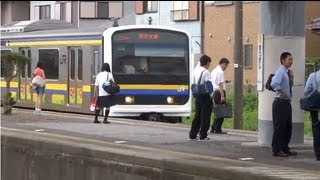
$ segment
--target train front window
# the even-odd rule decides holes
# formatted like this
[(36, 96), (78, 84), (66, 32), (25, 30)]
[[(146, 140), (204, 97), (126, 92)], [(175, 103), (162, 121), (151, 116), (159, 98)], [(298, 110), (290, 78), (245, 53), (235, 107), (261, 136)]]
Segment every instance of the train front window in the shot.
[[(167, 31), (163, 30), (159, 31), (151, 30), (132, 30), (130, 31), (118, 32), (113, 35), (112, 52), (112, 65), (114, 76), (119, 83), (136, 83), (140, 81), (147, 83), (175, 83), (179, 82), (188, 83), (189, 65), (189, 48), (187, 35), (177, 32)], [(129, 82), (129, 74), (132, 80)]]

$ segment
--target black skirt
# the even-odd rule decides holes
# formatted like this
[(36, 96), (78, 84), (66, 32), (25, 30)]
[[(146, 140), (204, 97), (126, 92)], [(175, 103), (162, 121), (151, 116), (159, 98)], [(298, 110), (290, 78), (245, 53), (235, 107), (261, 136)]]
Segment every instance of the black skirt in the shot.
[(110, 95), (106, 96), (99, 96), (96, 103), (96, 107), (101, 108), (99, 109), (104, 108), (106, 108), (104, 107), (108, 108), (112, 106), (116, 105), (116, 96), (114, 95)]

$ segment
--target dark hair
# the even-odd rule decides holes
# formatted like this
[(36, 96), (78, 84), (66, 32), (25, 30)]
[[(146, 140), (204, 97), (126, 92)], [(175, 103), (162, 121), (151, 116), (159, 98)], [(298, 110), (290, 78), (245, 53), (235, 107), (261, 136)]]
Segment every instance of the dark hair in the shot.
[(110, 65), (108, 63), (104, 63), (102, 66), (101, 71), (105, 71), (110, 72)]
[(211, 62), (211, 58), (209, 56), (205, 55), (203, 55), (202, 57), (201, 55), (200, 61), (200, 65), (203, 66), (204, 66)]
[(288, 56), (292, 56), (291, 53), (287, 52), (283, 52), (280, 57), (280, 62), (282, 65), (282, 61), (286, 59)]
[(38, 61), (37, 66), (38, 67), (42, 69), (44, 69), (44, 64), (42, 62)]
[(219, 62), (220, 66), (222, 64), (229, 64), (230, 63), (228, 59), (226, 58), (221, 58)]

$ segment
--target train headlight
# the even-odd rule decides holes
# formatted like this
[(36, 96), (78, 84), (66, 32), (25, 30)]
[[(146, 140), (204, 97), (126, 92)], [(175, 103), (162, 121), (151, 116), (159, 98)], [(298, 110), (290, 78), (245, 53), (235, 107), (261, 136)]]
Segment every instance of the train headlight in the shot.
[(134, 103), (134, 97), (128, 96), (125, 97), (125, 102), (128, 104), (130, 104)]
[(174, 102), (174, 98), (170, 96), (167, 97), (167, 102), (168, 104), (172, 104)]

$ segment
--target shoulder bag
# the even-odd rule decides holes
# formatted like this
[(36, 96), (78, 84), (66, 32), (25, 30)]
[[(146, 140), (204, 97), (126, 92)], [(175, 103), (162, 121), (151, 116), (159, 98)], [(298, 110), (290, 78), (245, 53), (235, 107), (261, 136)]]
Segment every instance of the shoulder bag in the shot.
[(201, 74), (199, 79), (196, 84), (192, 84), (191, 86), (191, 90), (194, 96), (210, 94), (213, 92), (213, 86), (211, 82), (209, 81), (204, 82), (204, 84), (199, 84), (201, 83), (201, 79), (204, 72), (204, 70)]
[(302, 98), (300, 100), (300, 108), (303, 110), (309, 111), (314, 110), (320, 110), (320, 92), (318, 90), (317, 77), (317, 73), (316, 71), (314, 80), (315, 78), (314, 84), (315, 82), (315, 88), (313, 88), (313, 91), (307, 94)]

